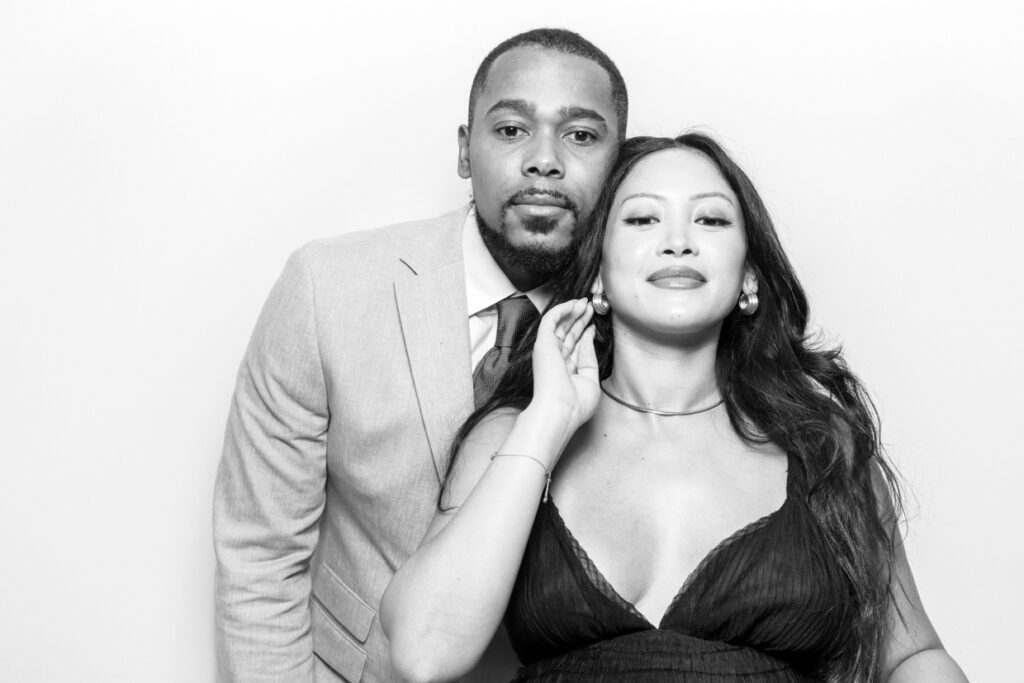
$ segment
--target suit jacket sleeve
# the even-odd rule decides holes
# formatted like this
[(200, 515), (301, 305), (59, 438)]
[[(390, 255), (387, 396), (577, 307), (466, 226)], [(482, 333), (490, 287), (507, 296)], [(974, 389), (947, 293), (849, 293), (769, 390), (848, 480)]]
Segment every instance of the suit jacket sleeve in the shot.
[(313, 659), (308, 602), (310, 593), (309, 560), (317, 542), (319, 520), (324, 507), (326, 472), (326, 436), (329, 415), (324, 375), (317, 340), (315, 290), (308, 263), (301, 249), (293, 254), (265, 304), (239, 371), (215, 488), (214, 513), (214, 539), (216, 555), (216, 616), (218, 667), (222, 681), (313, 681)]

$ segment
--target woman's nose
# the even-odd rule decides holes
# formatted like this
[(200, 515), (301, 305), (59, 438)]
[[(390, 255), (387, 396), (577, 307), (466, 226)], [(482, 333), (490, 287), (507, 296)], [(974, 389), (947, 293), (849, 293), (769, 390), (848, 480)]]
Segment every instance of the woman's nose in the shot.
[(697, 248), (693, 238), (691, 222), (680, 217), (666, 217), (666, 220), (662, 223), (663, 227), (662, 239), (659, 245), (659, 252), (663, 254), (679, 256), (686, 254), (697, 254)]

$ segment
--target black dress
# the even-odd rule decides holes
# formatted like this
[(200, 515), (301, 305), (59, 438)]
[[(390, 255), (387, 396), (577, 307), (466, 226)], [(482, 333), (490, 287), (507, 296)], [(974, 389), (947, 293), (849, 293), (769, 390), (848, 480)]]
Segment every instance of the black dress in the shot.
[(512, 642), (523, 665), (516, 680), (549, 683), (606, 682), (765, 683), (821, 681), (841, 651), (850, 629), (849, 586), (804, 504), (806, 487), (799, 460), (789, 457), (786, 500), (780, 509), (737, 531), (714, 548), (683, 583), (659, 625), (651, 624), (607, 582), (565, 525), (553, 500), (541, 504), (504, 620)]

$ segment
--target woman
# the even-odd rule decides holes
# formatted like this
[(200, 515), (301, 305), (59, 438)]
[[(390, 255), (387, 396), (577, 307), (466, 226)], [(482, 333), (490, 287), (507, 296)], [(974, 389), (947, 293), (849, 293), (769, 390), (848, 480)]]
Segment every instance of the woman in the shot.
[(399, 674), (418, 681), (455, 679), (473, 666), (504, 618), (527, 681), (964, 681), (963, 673), (947, 655), (921, 606), (896, 530), (898, 495), (879, 446), (873, 407), (836, 350), (817, 349), (806, 337), (808, 304), (761, 201), (748, 178), (713, 140), (697, 133), (675, 138), (634, 138), (625, 144), (581, 249), (581, 258), (537, 328), (532, 353), (517, 360), (493, 399), (464, 426), (442, 506), (420, 547), (399, 571), (382, 601), (381, 614)]

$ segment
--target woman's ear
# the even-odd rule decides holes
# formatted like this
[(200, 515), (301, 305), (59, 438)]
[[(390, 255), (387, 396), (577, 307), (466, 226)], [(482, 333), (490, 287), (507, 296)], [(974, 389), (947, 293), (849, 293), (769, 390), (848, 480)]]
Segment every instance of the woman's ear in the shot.
[(750, 266), (747, 266), (744, 274), (742, 286), (742, 292), (749, 294), (756, 294), (758, 291), (758, 279), (756, 274)]
[(607, 316), (611, 308), (604, 291), (603, 284), (600, 274), (598, 274), (591, 287), (591, 301), (594, 313), (599, 316)]

